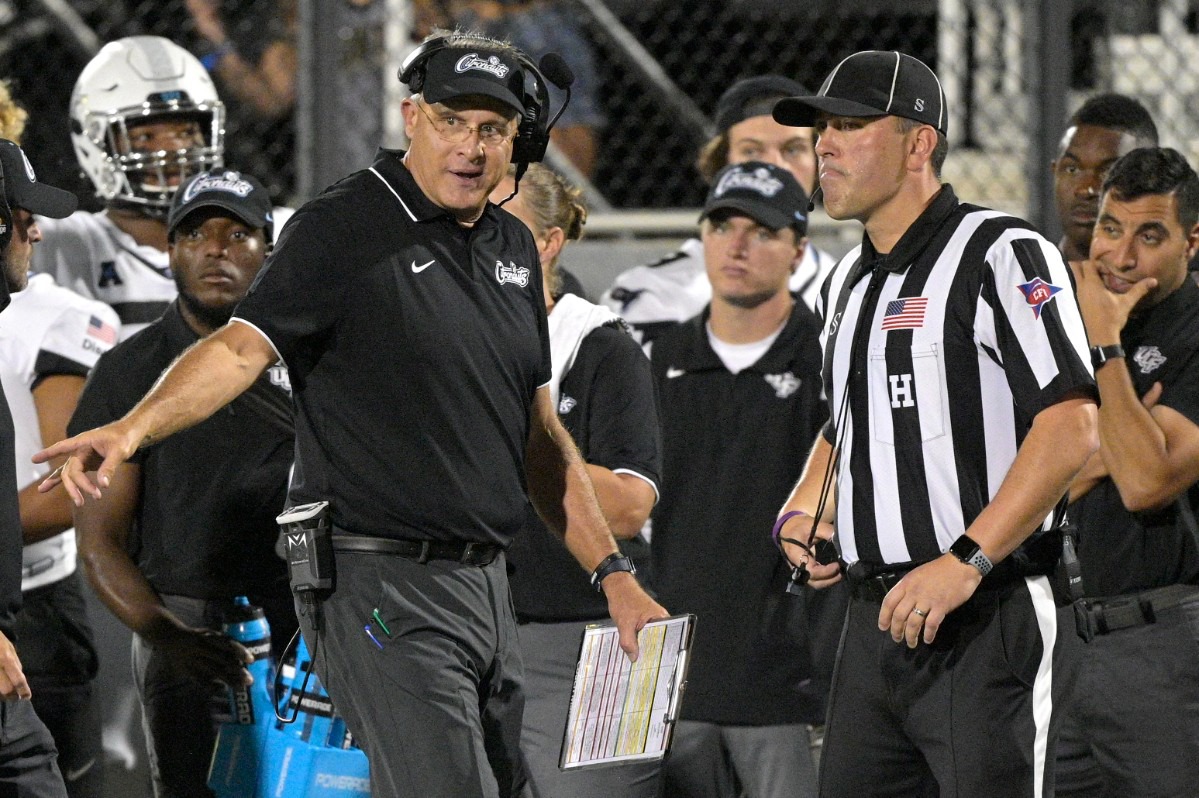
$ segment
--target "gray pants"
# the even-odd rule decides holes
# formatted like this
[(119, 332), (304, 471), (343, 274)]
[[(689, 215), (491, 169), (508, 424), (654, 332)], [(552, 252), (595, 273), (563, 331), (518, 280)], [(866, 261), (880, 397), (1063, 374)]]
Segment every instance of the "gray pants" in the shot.
[(808, 727), (804, 724), (763, 726), (728, 726), (685, 720), (678, 723), (664, 769), (664, 795), (673, 798), (812, 798), (816, 795), (816, 772), (809, 745)]
[(37, 716), (30, 701), (0, 701), (0, 798), (66, 798), (67, 794), (62, 777), (56, 762), (57, 752), (51, 734)]
[[(395, 556), (336, 551), (337, 588), (319, 607), (320, 630), (314, 639), (313, 618), (297, 603), (303, 633), (324, 686), (369, 759), (372, 795), (381, 798), (496, 798), (516, 795), (525, 779), (518, 751), (523, 703), (522, 672), (515, 622), (503, 556), (483, 568), (439, 559), (422, 564)], [(383, 624), (371, 620), (376, 608)]]
[(540, 798), (612, 798), (655, 798), (658, 788), (659, 762), (639, 762), (563, 772), (558, 766), (575, 673), (585, 622), (527, 623), (519, 625), (520, 646), (524, 663), (526, 700), (521, 737), (521, 749), (527, 763), (530, 781), (525, 795)]
[[(216, 739), (217, 717), (216, 710), (227, 695), (227, 688), (215, 682), (205, 683), (195, 679), (139, 636), (133, 635), (132, 658), (134, 680), (143, 709), (143, 726), (155, 798), (210, 798), (213, 794), (206, 784)], [(218, 604), (200, 599), (162, 594), (161, 599), (170, 612), (190, 626), (221, 629)]]
[(1097, 636), (1089, 643), (1077, 641), (1083, 652), (1078, 682), (1069, 704), (1058, 747), (1057, 798), (1140, 798), (1194, 795), (1199, 783), (1199, 596), (1186, 603), (1158, 613), (1156, 623)]

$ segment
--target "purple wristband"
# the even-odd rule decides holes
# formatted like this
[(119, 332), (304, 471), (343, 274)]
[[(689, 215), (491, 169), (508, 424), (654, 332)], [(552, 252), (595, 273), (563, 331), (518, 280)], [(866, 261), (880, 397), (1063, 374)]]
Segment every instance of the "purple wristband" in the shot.
[(779, 538), (783, 527), (786, 522), (795, 516), (806, 515), (803, 511), (796, 510), (794, 511), (788, 511), (778, 518), (774, 524), (772, 530), (772, 538), (776, 547), (781, 547)]

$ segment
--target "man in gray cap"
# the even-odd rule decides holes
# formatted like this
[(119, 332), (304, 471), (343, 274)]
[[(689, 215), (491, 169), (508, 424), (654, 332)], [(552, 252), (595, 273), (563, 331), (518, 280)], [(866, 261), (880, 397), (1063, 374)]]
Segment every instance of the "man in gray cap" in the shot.
[[(702, 147), (695, 165), (707, 183), (725, 166), (753, 160), (770, 163), (790, 172), (809, 196), (817, 187), (812, 129), (783, 126), (771, 117), (772, 108), (779, 99), (808, 91), (800, 83), (780, 75), (762, 75), (739, 80), (727, 89), (719, 99), (715, 114), (715, 135)], [(700, 313), (713, 295), (705, 268), (702, 243), (697, 237), (684, 241), (678, 250), (652, 263), (631, 268), (620, 274), (600, 301), (621, 315), (633, 328), (636, 337), (643, 343), (649, 343), (661, 332)], [(836, 261), (832, 256), (809, 244), (802, 260), (789, 280), (789, 289), (812, 309), (821, 283)]]
[[(945, 98), (935, 73), (915, 58), (896, 52), (856, 52), (836, 66), (816, 95), (781, 100), (773, 113), (784, 124), (816, 126), (821, 189), (829, 216), (863, 222), (863, 242), (839, 263), (821, 296), (825, 387), (833, 417), (811, 451), (803, 476), (776, 521), (774, 532), (797, 570), (792, 579), (820, 587), (847, 577), (851, 599), (833, 684), (821, 769), (821, 796), (1034, 796), (1053, 794), (1052, 761), (1068, 673), (1065, 642), (1073, 629), (1060, 626), (1049, 578), (1063, 549), (1054, 506), (1061, 504), (1071, 479), (1097, 447), (1095, 393), (1085, 334), (1066, 265), (1055, 246), (1022, 220), (962, 203), (938, 175), (947, 150)], [(836, 540), (832, 557), (816, 540)]]
[(514, 795), (525, 782), (518, 749), (523, 704), (522, 671), (503, 550), (523, 524), (530, 500), (605, 595), (625, 652), (636, 658), (638, 630), (667, 612), (643, 591), (603, 519), (583, 463), (550, 399), (550, 351), (538, 252), (526, 225), (487, 201), (511, 162), (535, 162), (545, 107), (526, 90), (529, 59), (509, 45), (471, 33), (432, 36), (407, 59), (400, 76), (414, 92), (400, 106), (411, 145), (407, 152), (382, 151), (372, 168), (347, 177), (299, 210), (280, 234), (279, 245), (230, 322), (181, 357), (143, 402), (121, 420), (63, 442), (41, 454), (72, 453), (60, 477), (76, 501), (99, 498), (120, 465), (142, 445), (201, 421), (248, 388), (281, 357), (295, 389), (296, 463), (288, 499), (312, 515), (311, 525), (327, 532), (337, 579), (297, 601), (301, 625), (323, 683), (368, 757), (375, 796), (485, 798)]
[[(0, 794), (54, 798), (66, 798), (66, 789), (56, 761), (57, 753), (52, 737), (30, 703), (31, 691), (15, 646), (16, 614), (21, 607), (23, 529), (18, 500), (14, 428), (7, 399), (0, 389), (0, 503), (0, 700)], [(0, 138), (0, 274), (0, 309), (8, 306), (11, 293), (26, 287), (33, 248), (42, 238), (34, 215), (63, 219), (76, 209), (77, 201), (72, 194), (38, 182), (34, 170), (18, 144)]]

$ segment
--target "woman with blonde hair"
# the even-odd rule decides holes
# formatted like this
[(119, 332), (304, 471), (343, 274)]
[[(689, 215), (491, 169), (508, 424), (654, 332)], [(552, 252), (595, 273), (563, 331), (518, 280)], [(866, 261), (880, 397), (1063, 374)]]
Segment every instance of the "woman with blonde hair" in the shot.
[[(648, 545), (638, 535), (656, 501), (661, 458), (659, 428), (649, 362), (618, 316), (571, 293), (561, 294), (558, 261), (567, 242), (581, 238), (587, 214), (578, 190), (547, 168), (533, 163), (520, 180), (518, 193), (502, 206), (529, 227), (539, 253), (549, 325), (552, 367), (551, 392), (561, 420), (580, 449), (607, 521), (624, 554), (636, 561), (648, 554)], [(558, 762), (582, 631), (588, 623), (608, 618), (606, 602), (570, 555), (530, 508), (524, 528), (506, 552), (524, 662), (526, 703), (520, 747), (528, 765), (531, 795), (585, 798), (616, 795), (651, 798), (657, 793), (658, 763), (641, 763), (589, 770), (561, 772)], [(493, 202), (502, 202), (514, 192), (513, 172), (491, 194)]]

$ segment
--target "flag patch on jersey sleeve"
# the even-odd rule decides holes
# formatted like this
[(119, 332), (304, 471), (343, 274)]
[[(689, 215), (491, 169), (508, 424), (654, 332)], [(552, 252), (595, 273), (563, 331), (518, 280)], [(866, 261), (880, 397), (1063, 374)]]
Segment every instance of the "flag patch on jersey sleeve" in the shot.
[(1030, 282), (1017, 286), (1024, 296), (1027, 304), (1032, 310), (1034, 314), (1034, 318), (1039, 319), (1043, 307), (1062, 289), (1037, 277)]
[(917, 329), (923, 327), (928, 300), (928, 297), (911, 297), (891, 301), (887, 304), (880, 329), (884, 331), (896, 329)]
[(113, 326), (106, 323), (101, 319), (91, 315), (87, 329), (87, 335), (110, 345), (114, 345), (117, 340), (117, 331)]

